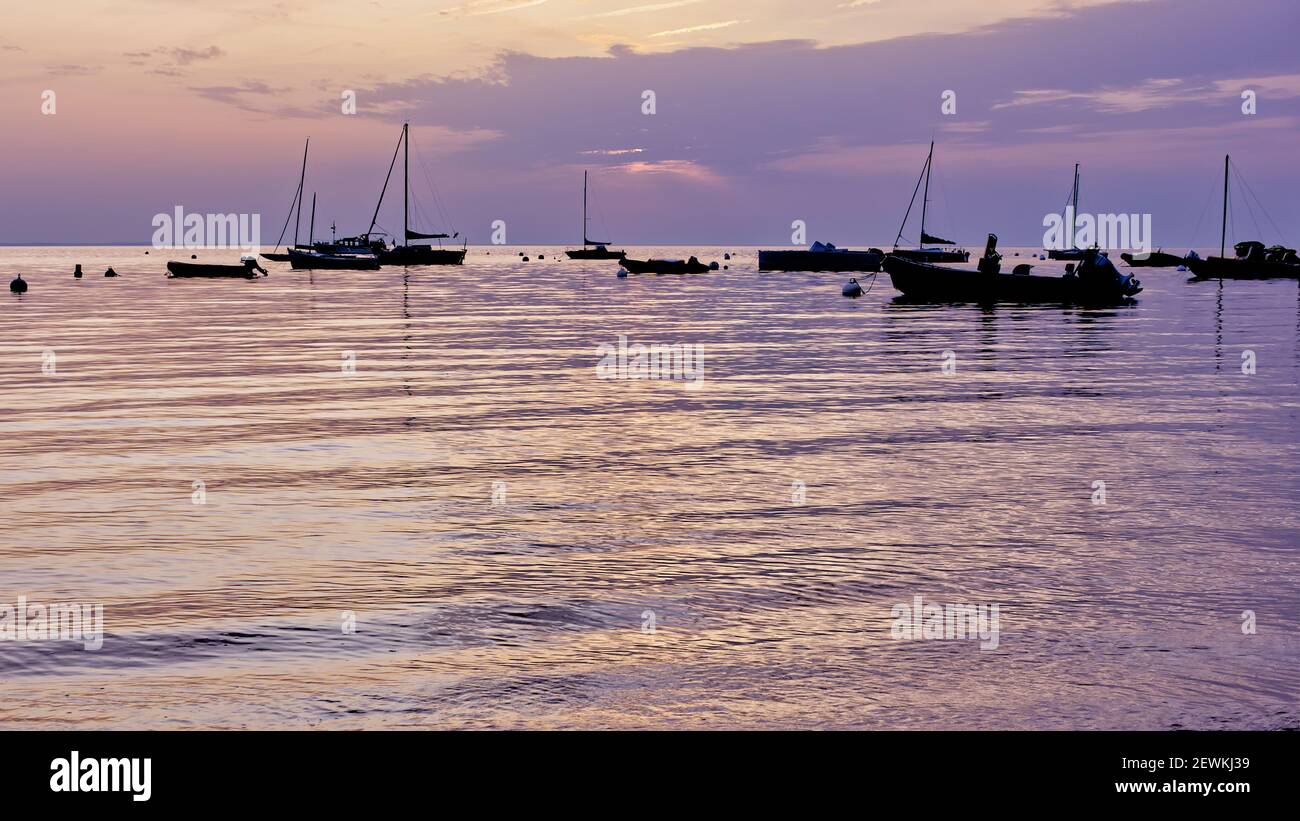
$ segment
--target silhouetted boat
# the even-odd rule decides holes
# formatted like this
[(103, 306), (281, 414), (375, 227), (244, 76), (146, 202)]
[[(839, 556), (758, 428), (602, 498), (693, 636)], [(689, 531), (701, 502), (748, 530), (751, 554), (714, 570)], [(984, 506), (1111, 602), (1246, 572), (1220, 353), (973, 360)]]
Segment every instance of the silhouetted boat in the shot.
[(717, 270), (717, 263), (707, 264), (701, 263), (696, 257), (692, 256), (687, 260), (657, 259), (638, 260), (627, 258), (621, 258), (619, 264), (630, 273), (643, 274), (677, 274), (702, 273), (712, 270)]
[(587, 228), (589, 223), (587, 199), (588, 183), (588, 172), (584, 170), (583, 203), (583, 224), (582, 228), (583, 240), (583, 249), (567, 250), (565, 255), (571, 259), (620, 259), (624, 257), (626, 252), (622, 250), (609, 250), (607, 242), (592, 241), (587, 238)]
[(250, 279), (257, 278), (259, 272), (264, 276), (268, 273), (258, 265), (255, 258), (247, 257), (238, 264), (212, 264), (170, 261), (166, 264), (169, 278), (245, 278)]
[(321, 269), (348, 270), (377, 270), (380, 266), (380, 259), (374, 254), (333, 254), (312, 250), (289, 249), (290, 262), (293, 268), (306, 270)]
[[(290, 256), (287, 252), (279, 253), (280, 244), (284, 237), (290, 216), (294, 216), (295, 220), (294, 248), (308, 251), (307, 247), (298, 244), (298, 234), (300, 222), (302, 198), (305, 182), (305, 174), (310, 137), (306, 139), (300, 174), (300, 182), (290, 206), (289, 213), (286, 217), (286, 221), (273, 252), (267, 252), (260, 254), (264, 259), (277, 262), (285, 262), (290, 261)], [(314, 200), (313, 202), (313, 220), (314, 218)]]
[(1097, 252), (1089, 251), (1076, 270), (1070, 270), (1063, 276), (1030, 275), (1031, 265), (1018, 265), (1013, 273), (1002, 273), (1000, 267), (1001, 255), (996, 252), (997, 236), (990, 234), (985, 254), (974, 271), (941, 266), (889, 255), (882, 264), (894, 287), (911, 300), (933, 302), (1019, 302), (1108, 304), (1126, 301), (1142, 290), (1140, 282), (1131, 275), (1121, 274), (1107, 257)]
[(1186, 263), (1196, 279), (1247, 279), (1300, 278), (1300, 263), (1295, 250), (1279, 246), (1266, 249), (1262, 242), (1255, 241), (1239, 242), (1234, 245), (1235, 258), (1228, 258), (1225, 253), (1228, 212), (1230, 155), (1225, 155), (1224, 174), (1223, 212), (1220, 256), (1191, 260)]
[(1063, 224), (1069, 226), (1070, 234), (1070, 248), (1058, 249), (1047, 249), (1047, 257), (1052, 260), (1073, 261), (1083, 260), (1088, 252), (1087, 250), (1078, 248), (1075, 241), (1075, 228), (1078, 212), (1079, 180), (1079, 164), (1075, 163), (1071, 201), (1065, 210)]
[[(932, 167), (934, 144), (932, 140), (927, 158), (919, 178), (890, 255), (900, 259), (932, 263), (949, 262), (968, 262), (969, 252), (961, 248), (946, 249), (926, 246), (955, 245), (953, 241), (948, 240), (926, 233), (925, 226), (928, 204), (928, 192)], [(920, 187), (924, 179), (924, 189), (920, 230), (920, 242), (917, 249), (898, 249), (898, 242), (901, 237)]]
[(838, 248), (833, 245), (816, 242), (807, 250), (761, 250), (758, 254), (758, 267), (760, 271), (852, 272), (874, 272), (880, 270), (880, 265), (885, 255), (880, 249), (856, 250)]
[(1125, 252), (1120, 255), (1122, 260), (1131, 267), (1174, 267), (1187, 264), (1196, 257), (1182, 257), (1158, 251), (1143, 255), (1136, 255)]
[[(369, 228), (365, 234), (347, 240), (355, 244), (357, 248), (368, 247), (375, 253), (380, 264), (408, 266), (421, 265), (443, 265), (462, 264), (467, 250), (464, 246), (460, 249), (436, 247), (429, 245), (411, 245), (410, 240), (456, 238), (460, 233), (420, 233), (409, 228), (410, 207), (409, 176), (409, 122), (403, 128)], [(374, 239), (374, 230), (399, 149), (404, 149), (404, 165), (403, 182), (403, 240), (401, 246), (395, 243), (391, 246), (380, 240)]]

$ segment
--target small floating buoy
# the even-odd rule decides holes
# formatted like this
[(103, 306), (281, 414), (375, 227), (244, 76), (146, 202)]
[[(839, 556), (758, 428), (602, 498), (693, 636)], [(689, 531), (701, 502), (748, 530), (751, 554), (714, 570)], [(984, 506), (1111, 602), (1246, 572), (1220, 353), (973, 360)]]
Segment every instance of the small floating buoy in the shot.
[(545, 259), (545, 255), (539, 255), (539, 260), (541, 259)]
[(522, 256), (522, 260), (523, 262), (527, 262), (530, 261), (528, 256)]
[(111, 266), (104, 273), (104, 277), (117, 277), (118, 275)]
[(726, 260), (730, 260), (731, 259), (731, 255), (729, 253), (725, 253), (724, 255), (724, 259)]
[(863, 291), (856, 278), (852, 278), (842, 287), (842, 295), (848, 297), (857, 297), (862, 295)]
[(82, 267), (81, 264), (76, 264), (73, 274), (75, 279), (81, 279), (83, 275)]
[(1184, 272), (1188, 271), (1188, 267), (1185, 265), (1180, 265), (1175, 269), (1179, 272)]
[(725, 265), (723, 266), (723, 270), (728, 270), (729, 268), (729, 266)]
[(627, 278), (628, 274), (627, 270), (620, 267), (617, 273), (617, 278)]
[(17, 294), (21, 294), (26, 292), (28, 288), (27, 282), (23, 280), (21, 274), (18, 274), (16, 279), (10, 282), (10, 291)]
[(719, 270), (719, 265), (716, 261), (712, 261), (708, 266), (709, 270), (714, 271)]
[(150, 253), (147, 249), (144, 253), (147, 255)]
[(524, 253), (522, 252), (518, 252), (518, 256), (523, 257), (524, 255)]
[(191, 255), (191, 259), (197, 259), (197, 256), (193, 254)]

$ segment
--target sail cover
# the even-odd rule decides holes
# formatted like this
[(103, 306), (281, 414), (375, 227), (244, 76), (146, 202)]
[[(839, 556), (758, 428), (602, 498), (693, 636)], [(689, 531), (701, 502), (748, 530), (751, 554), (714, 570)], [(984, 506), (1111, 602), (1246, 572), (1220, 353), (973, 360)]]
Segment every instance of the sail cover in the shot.
[(596, 241), (588, 239), (584, 237), (584, 245), (591, 244), (589, 245), (606, 246), (610, 244), (608, 241)]
[(936, 244), (952, 245), (956, 244), (952, 241), (941, 238), (922, 232), (921, 235), (921, 244)]
[(407, 240), (424, 239), (434, 239), (449, 238), (450, 235), (443, 233), (421, 233), (407, 229), (405, 235)]

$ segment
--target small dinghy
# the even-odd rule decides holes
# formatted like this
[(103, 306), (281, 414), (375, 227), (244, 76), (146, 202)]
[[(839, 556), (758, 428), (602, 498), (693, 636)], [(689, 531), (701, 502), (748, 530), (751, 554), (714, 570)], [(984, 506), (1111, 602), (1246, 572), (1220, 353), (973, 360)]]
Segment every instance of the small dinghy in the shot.
[(372, 254), (333, 254), (316, 251), (302, 251), (295, 249), (290, 249), (289, 255), (292, 268), (309, 270), (320, 269), (349, 270), (377, 270), (380, 266), (380, 261), (378, 257)]
[(209, 264), (171, 261), (167, 262), (168, 278), (239, 278), (252, 279), (257, 278), (259, 272), (264, 276), (268, 273), (258, 265), (256, 259), (251, 257), (244, 257), (238, 265), (224, 264)]
[(885, 254), (880, 249), (856, 250), (839, 248), (830, 243), (814, 242), (808, 250), (760, 250), (758, 254), (759, 271), (822, 272), (878, 272)]
[(1131, 275), (1121, 274), (1107, 256), (1094, 252), (1089, 252), (1075, 270), (1068, 270), (1065, 276), (1050, 276), (1027, 273), (1001, 273), (1000, 256), (996, 251), (997, 236), (990, 234), (984, 256), (974, 271), (941, 266), (888, 256), (881, 267), (888, 273), (895, 288), (911, 300), (933, 302), (968, 302), (983, 303), (1006, 302), (1079, 304), (1112, 304), (1125, 302), (1142, 290), (1140, 282)]
[(1122, 260), (1131, 267), (1175, 267), (1186, 264), (1188, 257), (1181, 257), (1159, 251), (1136, 255), (1125, 252), (1120, 255)]
[(637, 260), (626, 258), (621, 258), (619, 264), (630, 273), (643, 274), (679, 274), (702, 273), (718, 269), (718, 264), (714, 262), (706, 265), (693, 256), (686, 260), (658, 259)]

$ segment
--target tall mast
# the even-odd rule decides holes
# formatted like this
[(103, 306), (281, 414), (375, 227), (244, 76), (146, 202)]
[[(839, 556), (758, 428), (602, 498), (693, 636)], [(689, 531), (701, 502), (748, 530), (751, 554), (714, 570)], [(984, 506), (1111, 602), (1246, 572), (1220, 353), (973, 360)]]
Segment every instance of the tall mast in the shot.
[(921, 228), (920, 245), (923, 246), (925, 241), (925, 234), (924, 230), (928, 199), (928, 189), (932, 164), (934, 141), (932, 140), (926, 163), (925, 180), (925, 184), (921, 217)]
[(587, 191), (588, 183), (588, 171), (584, 169), (583, 207), (583, 217), (582, 234), (584, 242), (584, 248), (588, 246), (586, 230), (588, 224), (587, 209), (588, 195)]
[(310, 138), (307, 138), (304, 148), (304, 153), (300, 178), (299, 195), (296, 215), (295, 220), (295, 230), (294, 243), (296, 247), (299, 242), (299, 228), (301, 212), (302, 198), (302, 193), (304, 190), (306, 161)]
[(1228, 208), (1229, 186), (1229, 161), (1230, 155), (1225, 155), (1224, 187), (1223, 204), (1223, 212), (1221, 232), (1221, 242), (1220, 257), (1225, 257), (1226, 239), (1226, 227)]
[(314, 191), (313, 196), (313, 203), (311, 211), (309, 234), (309, 244), (314, 246), (314, 218), (316, 202), (316, 194)]
[(1074, 172), (1073, 190), (1072, 197), (1072, 212), (1070, 222), (1070, 248), (1077, 248), (1076, 235), (1078, 212), (1079, 176), (1079, 164), (1076, 162)]
[(409, 148), (409, 123), (404, 123), (403, 131), (404, 149), (404, 229), (403, 242), (404, 246), (409, 244)]

